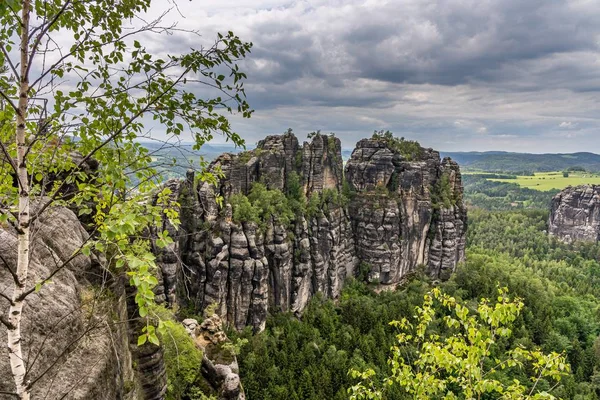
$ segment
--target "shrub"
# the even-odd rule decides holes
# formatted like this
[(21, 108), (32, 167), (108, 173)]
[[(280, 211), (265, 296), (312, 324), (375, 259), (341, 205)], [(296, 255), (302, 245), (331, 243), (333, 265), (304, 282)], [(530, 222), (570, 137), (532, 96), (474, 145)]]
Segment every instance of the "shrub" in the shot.
[(419, 142), (411, 140), (407, 140), (403, 137), (398, 138), (394, 136), (392, 132), (388, 130), (386, 131), (381, 130), (379, 131), (374, 131), (372, 138), (385, 141), (388, 147), (393, 151), (402, 155), (405, 160), (412, 161), (420, 159), (423, 154), (423, 149), (419, 143)]
[[(267, 222), (273, 220), (287, 226), (295, 219), (295, 214), (286, 196), (279, 190), (273, 189), (269, 189), (263, 184), (258, 182), (253, 184), (248, 197), (240, 193), (230, 196), (229, 201), (233, 210), (233, 221), (237, 223), (246, 222), (255, 222), (264, 228)], [(294, 204), (298, 207), (302, 204)]]
[(251, 222), (260, 223), (259, 212), (258, 208), (253, 205), (246, 196), (241, 193), (237, 193), (230, 196), (229, 201), (232, 207), (233, 211), (233, 218), (234, 222), (238, 223), (245, 222)]
[(443, 173), (436, 183), (433, 188), (432, 195), (432, 207), (435, 209), (445, 208), (449, 208), (454, 205), (456, 205), (457, 200), (453, 190), (450, 184), (450, 178), (447, 173)]
[(156, 315), (160, 315), (161, 319), (170, 323), (164, 324), (164, 328), (160, 330), (160, 341), (163, 346), (163, 352), (164, 360), (167, 376), (167, 389), (166, 400), (178, 400), (184, 398), (189, 398), (190, 392), (198, 392), (198, 388), (203, 378), (201, 372), (201, 366), (203, 354), (201, 350), (196, 346), (193, 340), (182, 325), (174, 319), (172, 312), (158, 305), (155, 310)]

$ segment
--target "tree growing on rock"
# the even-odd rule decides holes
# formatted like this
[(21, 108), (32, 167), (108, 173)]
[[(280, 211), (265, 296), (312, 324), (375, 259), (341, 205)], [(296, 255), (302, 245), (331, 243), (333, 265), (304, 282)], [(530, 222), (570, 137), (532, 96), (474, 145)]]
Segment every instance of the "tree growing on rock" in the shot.
[[(142, 319), (148, 317), (154, 297), (152, 289), (156, 284), (154, 258), (142, 233), (162, 220), (165, 215), (175, 224), (178, 217), (165, 188), (158, 195), (156, 205), (147, 201), (149, 193), (157, 189), (157, 171), (151, 167), (152, 155), (137, 141), (147, 135), (148, 124), (160, 125), (167, 137), (191, 133), (196, 150), (217, 133), (239, 145), (244, 141), (232, 129), (226, 115), (233, 112), (249, 118), (252, 111), (246, 101), (243, 83), (246, 77), (236, 63), (250, 52), (251, 44), (242, 41), (231, 32), (219, 35), (213, 43), (181, 54), (153, 55), (143, 43), (156, 34), (190, 34), (201, 40), (196, 32), (184, 32), (175, 25), (163, 26), (161, 17), (147, 21), (141, 16), (150, 9), (151, 0), (5, 0), (0, 6), (0, 223), (16, 233), (16, 264), (0, 261), (0, 267), (9, 271), (13, 282), (0, 293), (3, 305), (0, 320), (5, 329), (15, 392), (5, 393), (29, 400), (32, 388), (38, 380), (30, 374), (22, 338), (23, 306), (31, 294), (40, 291), (77, 255), (98, 251), (110, 254), (113, 266), (125, 269), (137, 291), (135, 299)], [(90, 220), (91, 238), (66, 261), (53, 265), (49, 274), (35, 281), (29, 279), (31, 245), (35, 232), (31, 229), (43, 214), (56, 206), (67, 206)], [(138, 343), (158, 343), (155, 326), (147, 322)], [(157, 243), (165, 245), (171, 239), (159, 231)], [(196, 93), (205, 90), (203, 98)]]

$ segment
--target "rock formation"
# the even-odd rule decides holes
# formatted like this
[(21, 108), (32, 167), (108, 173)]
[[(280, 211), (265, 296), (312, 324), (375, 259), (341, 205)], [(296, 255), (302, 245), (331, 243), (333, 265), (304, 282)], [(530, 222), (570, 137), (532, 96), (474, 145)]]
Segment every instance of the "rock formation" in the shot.
[[(407, 161), (398, 153), (393, 151), (385, 141), (374, 139), (363, 139), (358, 144), (346, 166), (346, 179), (358, 193), (350, 205), (356, 252), (361, 261), (371, 266), (370, 277), (384, 284), (397, 283), (419, 264), (426, 265), (431, 276), (442, 278), (447, 278), (464, 256), (466, 228), (466, 210), (462, 204), (462, 187), (460, 171), (456, 163), (447, 158), (440, 163), (439, 152), (424, 148), (418, 160)], [(445, 199), (448, 205), (441, 204), (443, 199), (438, 199), (441, 181), (444, 176), (448, 186), (446, 195), (452, 198)]]
[(203, 351), (203, 356), (201, 370), (203, 376), (206, 380), (219, 399), (228, 400), (245, 400), (245, 395), (241, 383), (239, 375), (239, 368), (236, 356), (231, 349), (226, 346), (231, 343), (223, 330), (223, 324), (221, 319), (218, 315), (214, 314), (205, 319), (199, 324), (195, 319), (185, 319), (183, 323), (187, 331), (193, 339), (197, 347)]
[[(217, 314), (238, 330), (250, 324), (256, 330), (263, 330), (268, 310), (301, 312), (312, 295), (319, 292), (331, 299), (339, 296), (345, 279), (356, 274), (359, 265), (368, 269), (369, 281), (385, 285), (396, 285), (419, 265), (424, 265), (430, 276), (445, 279), (464, 258), (466, 227), (466, 210), (462, 203), (462, 185), (459, 166), (449, 159), (440, 160), (439, 152), (423, 148), (420, 156), (410, 160), (382, 139), (364, 139), (359, 142), (344, 170), (339, 138), (318, 134), (301, 146), (294, 135), (289, 133), (281, 136), (270, 136), (259, 142), (256, 149), (238, 154), (222, 154), (210, 166), (222, 174), (216, 185), (206, 182), (196, 182), (191, 172), (186, 180), (168, 182), (181, 206), (181, 225), (175, 235), (179, 240), (169, 251), (160, 253), (165, 295), (169, 302), (201, 311), (214, 302), (217, 306)], [(234, 194), (248, 195), (256, 181), (270, 189), (289, 193), (297, 181), (308, 202), (308, 209), (297, 211), (292, 223), (282, 223), (276, 215), (261, 222), (236, 220), (230, 200)]]
[(559, 193), (552, 199), (549, 220), (549, 234), (554, 236), (563, 241), (570, 242), (577, 240), (590, 241), (598, 241), (600, 237), (600, 186), (596, 185), (583, 185), (575, 187), (568, 187)]
[[(222, 322), (239, 329), (249, 326), (262, 331), (268, 312), (277, 310), (301, 313), (316, 292), (333, 299), (339, 296), (346, 278), (357, 275), (379, 285), (396, 285), (421, 264), (432, 277), (445, 279), (464, 258), (466, 211), (462, 203), (461, 175), (457, 164), (430, 149), (420, 149), (418, 157), (403, 155), (402, 149), (382, 139), (360, 140), (344, 171), (339, 138), (318, 134), (301, 146), (293, 134), (266, 137), (254, 150), (236, 154), (223, 154), (210, 165), (219, 177), (216, 183), (199, 181), (191, 172), (185, 180), (172, 180), (165, 183), (172, 191), (172, 201), (179, 201), (181, 226), (175, 227), (165, 220), (163, 226), (176, 240), (166, 248), (156, 250), (159, 284), (155, 291), (157, 302), (198, 314), (214, 303), (216, 314), (192, 329), (203, 350), (202, 373), (220, 399), (243, 399), (235, 358), (223, 358)], [(142, 327), (134, 300), (135, 294), (123, 277), (108, 273), (103, 254), (71, 257), (88, 239), (89, 221), (79, 221), (72, 210), (56, 206), (45, 211), (32, 227), (32, 248), (29, 280), (31, 284), (50, 274), (61, 262), (70, 261), (52, 277), (52, 283), (31, 294), (25, 305), (23, 325), (34, 398), (111, 399), (163, 399), (168, 383), (162, 349), (149, 343), (137, 347), (137, 338)], [(269, 214), (242, 218), (234, 198), (247, 200), (259, 183), (286, 207), (274, 203)], [(0, 226), (0, 262), (11, 268), (0, 265), (0, 280), (7, 288), (11, 283), (10, 269), (16, 264), (16, 234), (10, 226)], [(580, 208), (589, 226), (596, 227), (595, 189), (567, 202)], [(0, 392), (11, 392), (12, 384), (5, 346), (0, 346)], [(579, 211), (567, 211), (557, 206), (560, 221), (581, 221)], [(6, 336), (0, 324), (0, 336)]]
[[(135, 383), (138, 379), (132, 367), (135, 355), (129, 349), (126, 323), (118, 323), (128, 321), (125, 297), (100, 284), (103, 272), (98, 257), (78, 254), (52, 277), (52, 282), (30, 295), (25, 302), (22, 326), (23, 339), (27, 353), (28, 376), (32, 384), (32, 398), (105, 399), (136, 399), (138, 394)], [(57, 207), (46, 210), (32, 227), (32, 244), (29, 271), (29, 286), (47, 277), (64, 263), (88, 239), (88, 234), (72, 211), (65, 208)], [(0, 230), (0, 249), (1, 263), (5, 262), (14, 270), (16, 263), (16, 231), (4, 225)], [(6, 345), (1, 345), (0, 350), (0, 392), (12, 392), (14, 387), (9, 365)], [(0, 265), (0, 280), (6, 288), (13, 282), (6, 265)], [(0, 325), (0, 335), (5, 341), (6, 335), (4, 325)]]

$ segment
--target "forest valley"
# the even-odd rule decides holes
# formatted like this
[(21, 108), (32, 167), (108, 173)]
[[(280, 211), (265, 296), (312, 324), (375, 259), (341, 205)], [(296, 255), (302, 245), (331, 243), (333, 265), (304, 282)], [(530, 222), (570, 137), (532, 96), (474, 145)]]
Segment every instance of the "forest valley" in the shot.
[[(569, 399), (596, 399), (600, 394), (600, 341), (598, 337), (600, 326), (600, 245), (593, 243), (564, 244), (546, 236), (548, 211), (532, 210), (492, 212), (475, 208), (469, 215), (467, 262), (459, 265), (454, 275), (446, 282), (431, 281), (424, 273), (417, 273), (395, 291), (375, 292), (369, 284), (352, 278), (337, 301), (314, 297), (300, 319), (285, 313), (276, 313), (269, 317), (265, 331), (254, 335), (250, 329), (230, 335), (243, 342), (239, 356), (241, 377), (247, 397), (251, 399), (347, 399), (349, 388), (357, 382), (348, 371), (372, 368), (378, 376), (389, 375), (391, 366), (388, 360), (400, 329), (387, 323), (412, 315), (416, 307), (422, 305), (424, 295), (436, 287), (473, 308), (482, 297), (495, 299), (498, 287), (507, 287), (510, 295), (522, 298), (524, 307), (512, 325), (512, 335), (497, 342), (493, 351), (494, 358), (517, 345), (565, 354), (571, 370), (556, 386), (544, 378), (536, 385), (539, 390), (548, 390), (554, 397)], [(498, 370), (496, 379), (507, 382), (517, 379), (524, 385), (531, 385), (527, 377), (527, 366), (522, 369)], [(442, 323), (443, 314), (438, 311), (429, 327), (432, 333), (447, 336), (447, 329)], [(382, 394), (387, 399), (417, 398), (395, 387)], [(499, 398), (496, 394), (485, 398)]]

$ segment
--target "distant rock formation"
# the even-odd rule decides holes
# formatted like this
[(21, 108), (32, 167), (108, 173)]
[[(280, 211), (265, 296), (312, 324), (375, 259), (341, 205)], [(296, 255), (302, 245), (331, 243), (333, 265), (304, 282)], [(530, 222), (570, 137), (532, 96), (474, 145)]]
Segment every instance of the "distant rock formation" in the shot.
[(598, 241), (600, 237), (600, 186), (596, 185), (584, 185), (575, 187), (568, 187), (556, 195), (552, 200), (549, 221), (549, 234), (554, 236), (563, 241), (567, 242), (571, 242), (579, 240), (586, 241)]
[[(217, 306), (217, 314), (238, 330), (249, 325), (258, 330), (263, 330), (268, 310), (302, 312), (313, 294), (320, 292), (330, 299), (339, 296), (346, 278), (355, 275), (359, 266), (367, 271), (369, 281), (387, 285), (397, 284), (419, 265), (424, 265), (429, 274), (437, 278), (446, 279), (464, 257), (466, 229), (466, 210), (462, 202), (462, 185), (459, 166), (449, 159), (440, 160), (439, 153), (430, 149), (422, 149), (421, 156), (409, 161), (383, 139), (364, 139), (359, 142), (344, 170), (339, 139), (326, 135), (317, 135), (301, 146), (293, 134), (265, 137), (256, 149), (238, 154), (222, 154), (210, 167), (223, 173), (216, 186), (206, 182), (196, 182), (192, 173), (183, 181), (167, 182), (181, 205), (181, 225), (177, 231), (171, 226), (164, 225), (179, 241), (158, 253), (163, 275), (164, 295), (169, 303), (201, 311), (214, 302)], [(233, 221), (229, 198), (236, 193), (248, 194), (254, 182), (261, 182), (269, 188), (287, 192), (293, 175), (299, 180), (306, 198), (319, 195), (321, 200), (317, 214), (299, 213), (292, 224), (286, 226), (271, 218), (260, 227), (255, 221)]]

